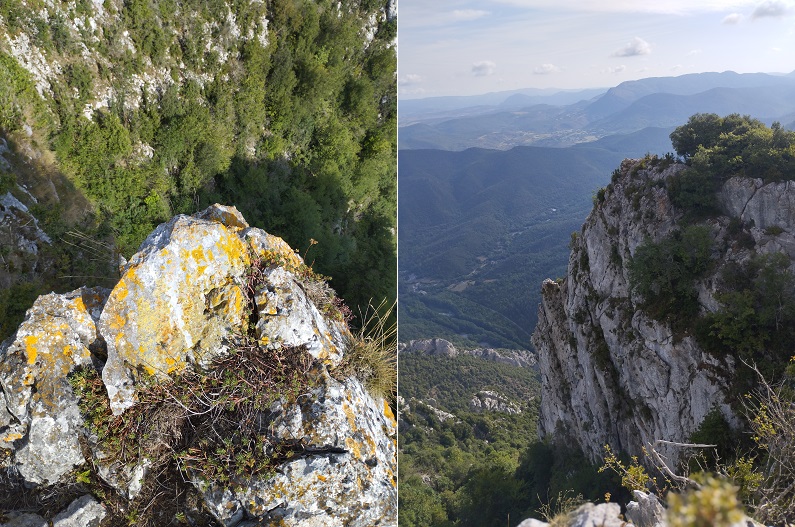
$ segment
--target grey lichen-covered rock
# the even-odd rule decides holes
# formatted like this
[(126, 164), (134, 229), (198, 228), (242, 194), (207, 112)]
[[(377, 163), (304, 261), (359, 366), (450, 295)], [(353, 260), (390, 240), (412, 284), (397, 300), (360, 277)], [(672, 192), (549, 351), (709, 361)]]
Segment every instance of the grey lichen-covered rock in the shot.
[(655, 495), (637, 490), (633, 491), (634, 500), (628, 503), (626, 507), (626, 517), (630, 521), (637, 527), (666, 527), (666, 511)]
[(245, 321), (245, 296), (242, 288), (246, 267), (250, 262), (246, 243), (237, 235), (245, 221), (234, 208), (214, 206), (194, 217), (179, 216), (160, 226), (143, 242), (138, 252), (131, 258), (121, 279), (113, 289), (100, 319), (100, 330), (107, 340), (108, 360), (102, 373), (114, 413), (119, 414), (135, 403), (135, 383), (142, 373), (163, 377), (181, 371), (190, 363), (206, 364), (215, 356), (226, 351), (226, 343), (235, 328), (241, 328)]
[(626, 527), (630, 524), (621, 518), (621, 507), (616, 503), (603, 503), (596, 505), (592, 503), (586, 503), (580, 507), (571, 514), (571, 518), (570, 527), (591, 527), (595, 526), (604, 527)]
[(549, 523), (534, 518), (530, 518), (521, 522), (517, 527), (548, 527)]
[(256, 327), (257, 338), (268, 347), (284, 346), (298, 347), (303, 345), (313, 357), (329, 365), (339, 364), (346, 341), (351, 335), (343, 322), (324, 316), (309, 296), (296, 272), (306, 268), (301, 257), (280, 238), (270, 235), (259, 229), (249, 229), (242, 234), (255, 256), (283, 262), (281, 267), (266, 269), (262, 276), (263, 280), (255, 293), (255, 301), (258, 311), (258, 321)]
[(71, 503), (66, 509), (55, 516), (52, 523), (53, 527), (98, 527), (106, 515), (105, 507), (90, 495), (84, 495)]
[[(621, 507), (615, 503), (603, 503), (598, 505), (591, 503), (585, 503), (573, 511), (567, 514), (565, 524), (568, 527), (631, 527), (633, 526), (621, 517)], [(550, 523), (530, 518), (521, 522), (517, 527), (548, 527)]]
[(378, 526), (395, 525), (397, 518), (395, 444), (396, 424), (387, 405), (372, 398), (357, 379), (349, 379), (343, 383), (327, 377), (321, 386), (289, 406), (277, 401), (269, 411), (275, 418), (268, 425), (272, 442), (299, 439), (304, 449), (296, 452), (295, 459), (281, 465), (274, 476), (266, 479), (249, 481), (237, 489), (226, 488), (198, 479), (197, 485), (205, 490), (205, 500), (213, 514), (227, 527), (235, 526), (244, 518), (255, 519), (269, 525), (277, 521), (286, 526)]
[[(15, 489), (47, 486), (79, 477), (71, 471), (88, 460), (89, 479), (117, 488), (112, 499), (142, 508), (160, 496), (148, 497), (166, 466), (144, 451), (126, 459), (103, 434), (113, 434), (115, 427), (129, 426), (120, 416), (110, 428), (97, 425), (97, 420), (127, 413), (151, 384), (176, 379), (190, 368), (209, 365), (214, 357), (228, 357), (232, 347), (256, 346), (257, 353), (292, 351), (301, 355), (308, 388), (295, 399), (280, 399), (258, 417), (255, 434), (268, 445), (254, 458), (269, 469), (247, 482), (224, 485), (201, 479), (201, 472), (184, 465), (171, 478), (191, 477), (208, 508), (226, 526), (236, 525), (242, 521), (305, 527), (317, 525), (397, 525), (396, 423), (388, 404), (369, 395), (359, 380), (335, 372), (353, 338), (328, 299), (329, 289), (312, 276), (298, 255), (281, 239), (249, 226), (235, 208), (216, 205), (194, 216), (180, 216), (158, 227), (124, 267), (122, 279), (111, 291), (85, 288), (61, 295), (52, 294), (38, 298), (14, 337), (0, 346), (0, 448), (7, 450), (1, 470), (11, 471), (21, 479)], [(95, 525), (115, 510), (85, 496), (50, 520), (56, 525)], [(69, 377), (85, 399), (110, 406), (83, 416)], [(178, 440), (188, 414), (162, 425)], [(8, 516), (11, 522), (36, 521), (42, 517)], [(248, 418), (230, 411), (226, 418)], [(287, 444), (293, 457), (282, 454)], [(223, 430), (236, 430), (233, 422)], [(277, 379), (267, 386), (280, 386)]]
[(101, 338), (96, 329), (96, 323), (108, 294), (108, 290), (82, 288), (63, 295), (53, 294), (40, 297), (29, 311), (13, 339), (0, 349), (0, 385), (3, 391), (3, 405), (13, 417), (12, 421), (0, 420), (0, 447), (12, 450), (12, 462), (25, 480), (32, 483), (54, 482), (74, 467), (84, 462), (78, 438), (83, 428), (77, 400), (67, 379), (68, 375), (78, 367), (92, 365), (91, 351), (101, 345)]
[[(577, 444), (594, 462), (602, 458), (604, 445), (609, 444), (615, 450), (641, 455), (642, 447), (659, 439), (684, 442), (710, 412), (717, 408), (731, 423), (737, 421), (726, 399), (734, 366), (730, 357), (718, 358), (703, 351), (692, 336), (674, 334), (669, 324), (651, 319), (640, 307), (642, 299), (630, 290), (628, 262), (644, 240), (660, 241), (675, 230), (683, 213), (674, 207), (662, 182), (685, 168), (679, 163), (663, 169), (644, 167), (641, 161), (625, 160), (618, 174), (573, 241), (567, 276), (563, 281), (544, 281), (537, 326), (532, 339), (538, 353), (542, 384), (539, 430), (540, 437), (554, 437)], [(728, 240), (729, 217), (721, 216), (706, 223), (716, 248), (721, 248), (720, 265), (747, 260), (752, 253)], [(717, 310), (719, 303), (715, 298), (720, 268), (694, 284), (703, 311)], [(748, 200), (755, 182), (731, 180), (722, 196), (733, 196), (731, 210)], [(677, 459), (680, 452), (670, 445), (655, 447), (669, 459)], [(780, 225), (789, 232), (795, 226)]]
[(327, 362), (332, 365), (339, 364), (344, 346), (343, 332), (337, 323), (327, 322), (314, 303), (310, 300), (293, 273), (283, 268), (267, 269), (263, 275), (263, 282), (256, 294), (256, 303), (259, 311), (256, 329), (257, 335), (261, 342), (269, 347), (297, 347), (304, 346), (313, 357)]

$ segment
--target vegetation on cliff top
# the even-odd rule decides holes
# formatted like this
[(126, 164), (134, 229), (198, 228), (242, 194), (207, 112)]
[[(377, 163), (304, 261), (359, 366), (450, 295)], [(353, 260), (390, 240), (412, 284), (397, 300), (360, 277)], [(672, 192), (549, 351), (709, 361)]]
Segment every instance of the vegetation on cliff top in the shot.
[[(128, 256), (157, 224), (178, 213), (191, 213), (214, 201), (235, 204), (253, 225), (261, 226), (302, 250), (319, 272), (334, 277), (334, 288), (353, 306), (395, 299), (396, 247), (396, 152), (395, 20), (384, 17), (385, 3), (364, 1), (343, 6), (331, 1), (288, 0), (274, 3), (133, 0), (124, 2), (107, 1), (102, 8), (79, 0), (74, 6), (38, 8), (16, 1), (2, 3), (0, 27), (14, 38), (24, 34), (62, 74), (50, 83), (51, 93), (40, 98), (30, 75), (10, 56), (6, 43), (0, 47), (0, 130), (14, 149), (27, 142), (56, 155), (55, 170), (64, 172), (93, 205), (94, 216), (80, 227), (95, 239), (112, 240), (118, 252)], [(99, 89), (110, 92), (110, 107), (97, 110), (88, 107), (103, 96)], [(135, 85), (134, 78), (153, 78), (157, 91)], [(55, 225), (69, 222), (52, 203)], [(98, 29), (84, 21), (104, 15)], [(41, 288), (65, 288), (55, 280)], [(67, 15), (79, 18), (85, 24), (77, 27)]]

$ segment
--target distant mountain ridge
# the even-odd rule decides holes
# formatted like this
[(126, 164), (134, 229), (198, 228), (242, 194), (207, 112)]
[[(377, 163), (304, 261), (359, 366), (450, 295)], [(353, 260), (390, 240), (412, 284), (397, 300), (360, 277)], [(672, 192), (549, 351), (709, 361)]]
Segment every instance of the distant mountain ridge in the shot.
[[(777, 120), (792, 127), (795, 114), (795, 76), (758, 73), (739, 74), (728, 72), (688, 74), (676, 77), (658, 77), (624, 82), (590, 98), (567, 103), (556, 94), (530, 96), (519, 94), (510, 95), (497, 107), (487, 112), (485, 107), (457, 109), (457, 114), (432, 111), (435, 99), (426, 99), (425, 106), (418, 102), (411, 104), (416, 109), (425, 108), (426, 116), (404, 120), (399, 132), (399, 148), (404, 149), (435, 148), (450, 150), (462, 150), (473, 146), (506, 150), (519, 145), (567, 146), (590, 141), (617, 133), (629, 133), (648, 127), (670, 127), (681, 123), (694, 113), (705, 112), (722, 114), (737, 113), (754, 115), (769, 124)], [(586, 91), (566, 95), (586, 95)]]

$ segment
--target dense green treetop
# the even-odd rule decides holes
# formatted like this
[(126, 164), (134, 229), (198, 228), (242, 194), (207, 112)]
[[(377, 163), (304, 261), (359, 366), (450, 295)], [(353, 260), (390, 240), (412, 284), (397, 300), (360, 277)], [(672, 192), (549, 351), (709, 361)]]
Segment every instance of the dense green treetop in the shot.
[(678, 155), (682, 157), (693, 167), (703, 171), (709, 171), (714, 177), (725, 178), (737, 175), (745, 175), (751, 177), (761, 177), (768, 181), (775, 181), (795, 179), (795, 132), (786, 130), (778, 123), (774, 123), (769, 128), (759, 120), (737, 114), (721, 117), (715, 114), (694, 114), (686, 124), (675, 129), (671, 136), (672, 144)]

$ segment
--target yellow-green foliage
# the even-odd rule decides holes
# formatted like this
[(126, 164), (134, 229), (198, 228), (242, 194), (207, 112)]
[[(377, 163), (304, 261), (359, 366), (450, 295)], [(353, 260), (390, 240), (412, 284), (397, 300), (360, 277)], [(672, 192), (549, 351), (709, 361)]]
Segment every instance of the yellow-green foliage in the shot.
[(603, 466), (598, 469), (600, 473), (608, 469), (613, 471), (621, 477), (622, 486), (626, 488), (631, 492), (635, 490), (648, 491), (651, 486), (657, 487), (657, 480), (649, 475), (645, 468), (640, 464), (637, 456), (632, 456), (628, 466), (622, 462), (612, 450), (609, 445), (604, 445), (605, 455)]
[(710, 475), (700, 474), (694, 478), (702, 485), (698, 489), (689, 491), (683, 494), (669, 494), (668, 499), (669, 506), (668, 513), (669, 527), (727, 527), (742, 520), (744, 515), (737, 494), (739, 489), (727, 481)]
[(745, 503), (750, 502), (755, 494), (763, 483), (764, 477), (755, 467), (755, 459), (743, 456), (730, 463), (726, 468), (726, 473), (733, 483), (739, 487), (738, 492), (738, 497)]

